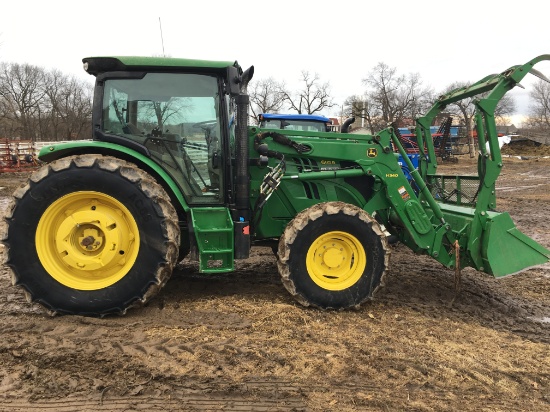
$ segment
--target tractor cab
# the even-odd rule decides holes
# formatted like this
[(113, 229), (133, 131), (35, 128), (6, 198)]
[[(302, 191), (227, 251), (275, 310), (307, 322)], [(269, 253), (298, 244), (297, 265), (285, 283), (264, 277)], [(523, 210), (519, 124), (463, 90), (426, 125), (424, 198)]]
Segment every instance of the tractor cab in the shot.
[(187, 62), (171, 62), (175, 59), (145, 58), (120, 58), (115, 61), (120, 67), (105, 68), (113, 60), (99, 57), (86, 59), (87, 71), (97, 77), (93, 117), (95, 140), (111, 142), (141, 151), (163, 169), (176, 183), (188, 204), (223, 204), (226, 183), (224, 166), (229, 164), (230, 148), (228, 142), (231, 134), (233, 111), (230, 95), (227, 91), (227, 68), (232, 66), (232, 62), (193, 62), (195, 69), (182, 71), (180, 67), (158, 67), (165, 61), (174, 64), (191, 64)]

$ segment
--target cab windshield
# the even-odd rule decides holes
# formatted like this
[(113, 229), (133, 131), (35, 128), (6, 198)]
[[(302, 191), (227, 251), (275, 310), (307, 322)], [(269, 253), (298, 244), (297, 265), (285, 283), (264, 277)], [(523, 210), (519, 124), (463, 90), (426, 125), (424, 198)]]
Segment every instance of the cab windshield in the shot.
[(141, 79), (114, 79), (106, 80), (104, 89), (102, 125), (103, 132), (124, 137), (142, 144), (149, 149), (151, 156), (177, 182), (189, 203), (222, 203), (222, 152), (220, 144), (221, 123), (219, 91), (220, 85), (217, 77), (208, 75), (184, 73), (148, 73)]

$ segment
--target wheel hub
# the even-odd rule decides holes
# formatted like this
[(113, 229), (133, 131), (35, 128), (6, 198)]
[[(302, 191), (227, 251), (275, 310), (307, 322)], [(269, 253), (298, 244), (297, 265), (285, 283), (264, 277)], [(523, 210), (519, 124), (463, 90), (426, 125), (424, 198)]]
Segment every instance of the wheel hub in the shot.
[(99, 234), (101, 235), (95, 235), (98, 237), (94, 237), (94, 235), (89, 235), (83, 238), (81, 237), (79, 238), (80, 242), (80, 245), (87, 251), (96, 250), (102, 245), (103, 241), (103, 234)]
[(306, 258), (306, 266), (311, 279), (318, 285), (327, 290), (343, 290), (350, 287), (360, 279), (366, 267), (366, 254), (363, 246), (358, 239), (349, 233), (337, 231), (332, 231), (319, 236), (312, 244), (309, 249)]
[(121, 279), (131, 268), (136, 258), (139, 244), (139, 234), (136, 222), (126, 207), (116, 199), (98, 192), (77, 192), (58, 199), (44, 213), (38, 225), (36, 237), (37, 252), (43, 265), (50, 275), (63, 284), (76, 289), (87, 290), (99, 289), (110, 285)]
[(345, 259), (342, 248), (330, 247), (320, 254), (322, 258), (322, 264), (326, 265), (329, 269), (336, 268), (340, 267), (343, 263)]

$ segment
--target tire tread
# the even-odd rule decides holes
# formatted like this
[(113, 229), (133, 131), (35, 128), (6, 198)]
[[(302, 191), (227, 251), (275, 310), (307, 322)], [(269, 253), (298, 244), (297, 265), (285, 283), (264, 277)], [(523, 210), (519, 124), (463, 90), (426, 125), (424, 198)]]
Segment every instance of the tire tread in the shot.
[(377, 221), (362, 209), (354, 205), (337, 201), (327, 202), (319, 203), (297, 214), (295, 218), (289, 223), (279, 241), (277, 265), (282, 282), (287, 291), (301, 304), (306, 307), (311, 306), (321, 309), (327, 309), (315, 304), (299, 293), (292, 279), (289, 262), (292, 246), (298, 235), (307, 225), (325, 215), (332, 215), (340, 213), (356, 217), (368, 224), (379, 237), (384, 251), (384, 269), (381, 275), (379, 284), (374, 289), (371, 294), (355, 305), (356, 308), (365, 302), (372, 299), (378, 290), (384, 286), (385, 279), (389, 266), (390, 256), (391, 252), (386, 238), (382, 229)]
[[(10, 262), (11, 253), (10, 248), (9, 227), (12, 222), (12, 218), (20, 200), (27, 196), (33, 185), (39, 184), (52, 173), (59, 173), (74, 168), (90, 168), (95, 167), (111, 173), (119, 173), (122, 177), (130, 182), (139, 186), (140, 190), (156, 204), (157, 215), (162, 221), (165, 251), (163, 259), (158, 265), (154, 277), (155, 281), (145, 290), (141, 296), (130, 302), (115, 302), (112, 308), (103, 310), (99, 313), (92, 314), (102, 316), (115, 313), (122, 315), (126, 313), (128, 309), (145, 304), (166, 284), (177, 262), (180, 240), (180, 234), (177, 214), (166, 191), (151, 176), (134, 164), (115, 157), (90, 154), (66, 157), (55, 161), (40, 168), (31, 175), (27, 182), (15, 190), (10, 204), (2, 222), (2, 242), (4, 246), (5, 262), (11, 273), (12, 284), (22, 289), (29, 302), (39, 302), (52, 316), (58, 312), (52, 308), (38, 296), (33, 296), (31, 291), (19, 282), (17, 270)], [(67, 312), (62, 313), (73, 314), (80, 314), (77, 312)]]

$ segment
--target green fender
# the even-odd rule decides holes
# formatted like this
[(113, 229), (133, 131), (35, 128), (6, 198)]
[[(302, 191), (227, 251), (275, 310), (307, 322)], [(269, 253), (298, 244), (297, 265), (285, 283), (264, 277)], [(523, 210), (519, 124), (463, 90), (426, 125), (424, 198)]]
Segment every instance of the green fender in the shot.
[(116, 144), (98, 141), (74, 141), (76, 142), (54, 144), (43, 147), (40, 151), (38, 157), (42, 161), (49, 162), (64, 157), (79, 154), (97, 153), (103, 155), (110, 155), (134, 162), (140, 165), (144, 165), (155, 173), (158, 178), (162, 181), (164, 187), (170, 190), (169, 195), (173, 195), (178, 201), (182, 208), (186, 213), (190, 210), (189, 206), (185, 200), (181, 191), (173, 179), (155, 162), (145, 155), (135, 150)]

